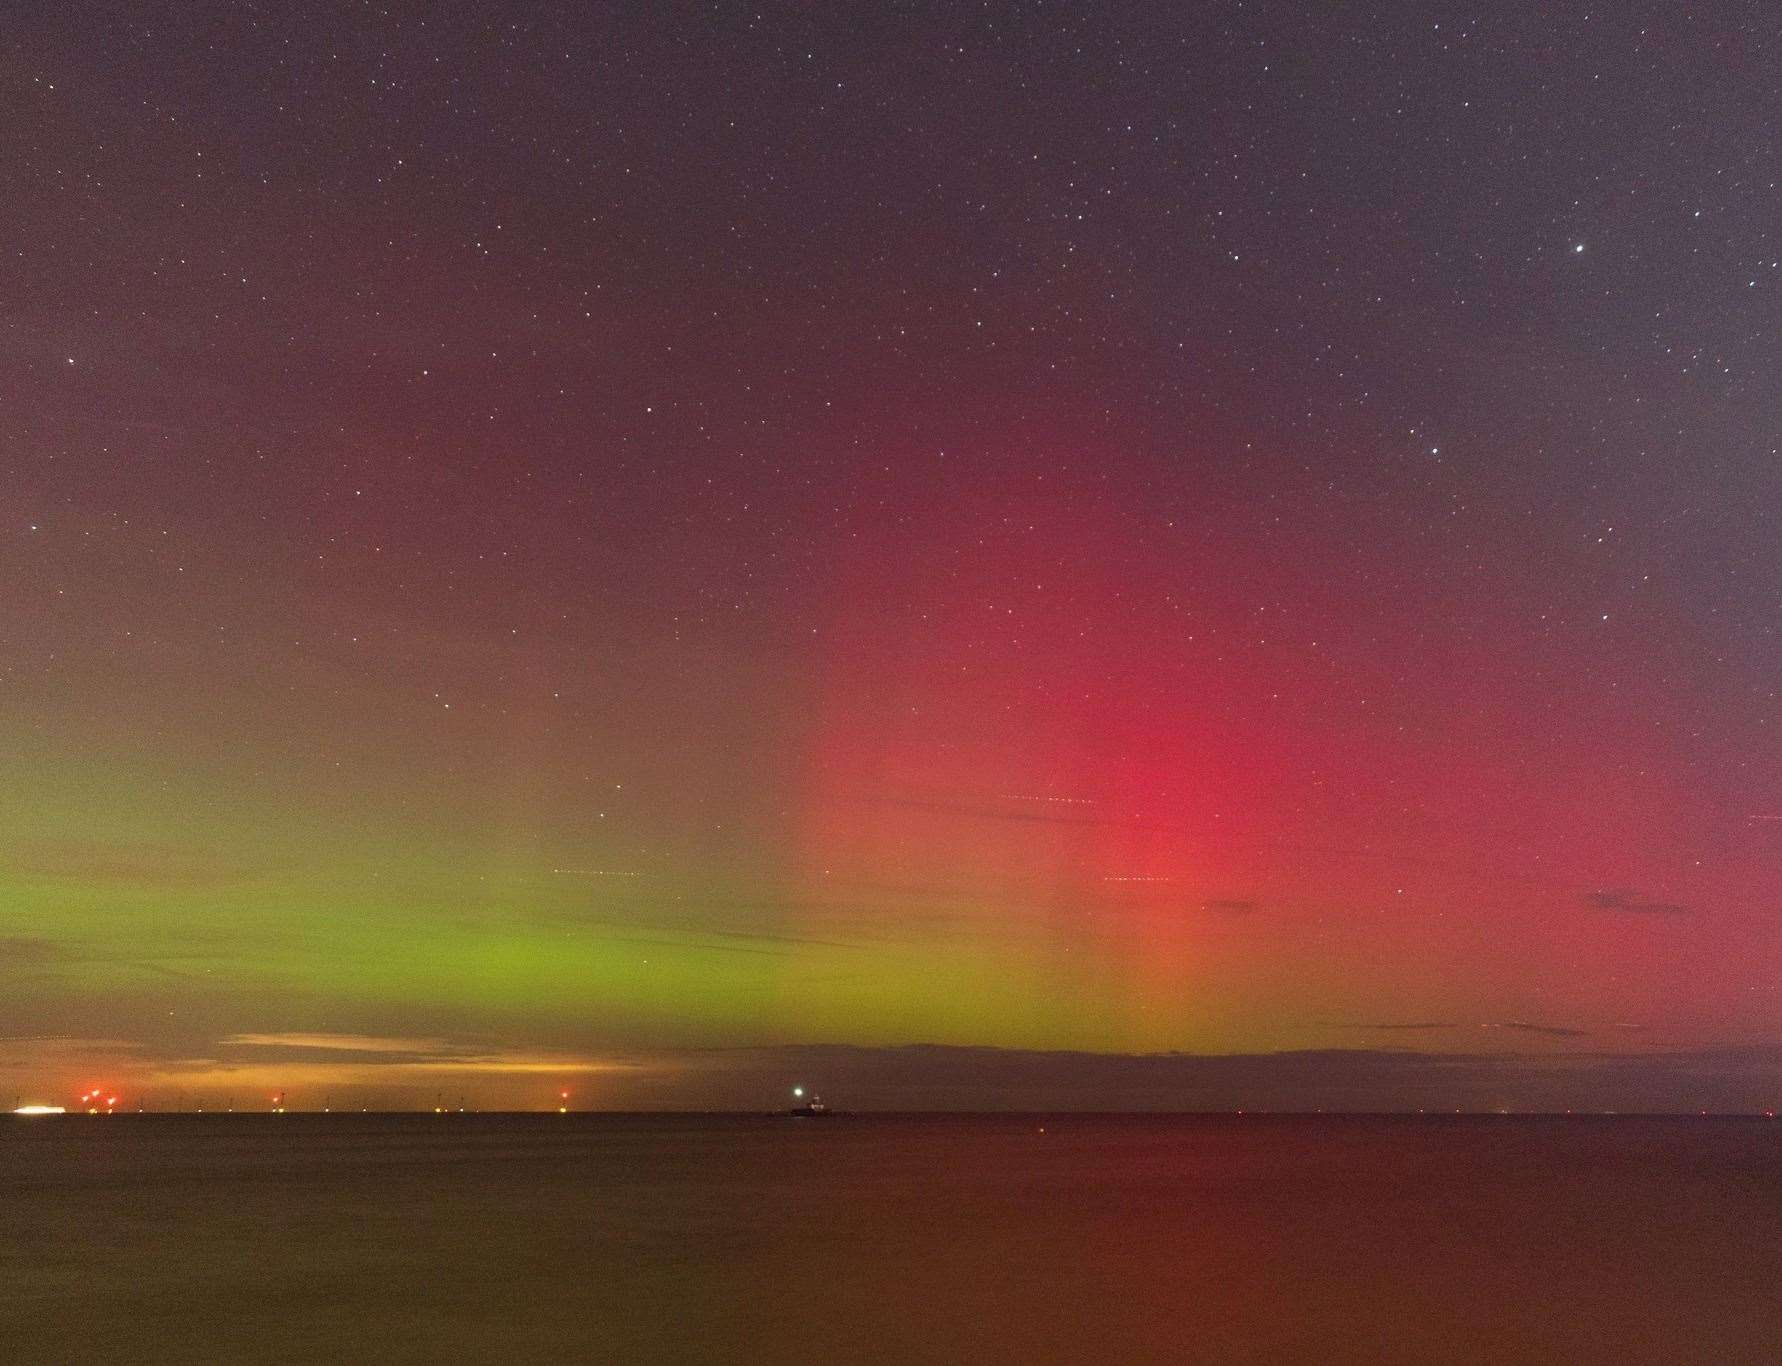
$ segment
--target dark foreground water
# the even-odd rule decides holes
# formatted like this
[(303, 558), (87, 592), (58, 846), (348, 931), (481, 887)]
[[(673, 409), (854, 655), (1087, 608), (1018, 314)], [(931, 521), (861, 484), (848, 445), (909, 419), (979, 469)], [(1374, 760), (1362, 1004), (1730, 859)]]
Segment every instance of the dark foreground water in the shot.
[(1710, 1362), (1782, 1360), (1782, 1120), (1247, 1118), (689, 1118), (293, 1116), (0, 1120), (0, 1360), (179, 1360), (835, 1362)]

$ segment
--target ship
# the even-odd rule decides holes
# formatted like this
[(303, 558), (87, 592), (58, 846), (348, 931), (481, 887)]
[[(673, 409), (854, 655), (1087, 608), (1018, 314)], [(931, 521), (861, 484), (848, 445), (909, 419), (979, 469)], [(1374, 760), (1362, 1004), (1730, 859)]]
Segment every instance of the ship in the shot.
[(818, 1118), (829, 1117), (832, 1113), (820, 1097), (814, 1094), (807, 1095), (804, 1087), (793, 1087), (793, 1097), (795, 1104), (790, 1108), (779, 1113), (785, 1117), (804, 1118)]

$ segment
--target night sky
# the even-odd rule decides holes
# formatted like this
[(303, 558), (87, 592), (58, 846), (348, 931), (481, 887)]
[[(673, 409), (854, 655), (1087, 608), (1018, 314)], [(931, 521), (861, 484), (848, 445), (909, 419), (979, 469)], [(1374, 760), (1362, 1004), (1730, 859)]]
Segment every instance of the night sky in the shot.
[(1694, 1108), (1690, 1059), (1721, 1058), (1751, 1081), (1715, 1103), (1782, 1098), (1782, 459), (1782, 31), (1768, 5), (981, 4), (298, 6), (177, 3), (13, 6), (0, 49), (0, 1086), (58, 1103), (100, 1081), (162, 1105), (289, 1088), (415, 1104), (448, 1087), (489, 1105), (769, 1103), (813, 1061), (858, 1104), (923, 1103), (922, 1060), (1020, 1062), (1028, 1101), (1134, 1102), (1081, 1054), (1222, 1054), (1220, 1101), (1291, 1104), (1340, 1071), (1381, 1067), (1377, 1104), (1487, 1102), (1480, 1076), (1562, 1077), (1663, 1065), (1684, 1079), (1652, 1101)]

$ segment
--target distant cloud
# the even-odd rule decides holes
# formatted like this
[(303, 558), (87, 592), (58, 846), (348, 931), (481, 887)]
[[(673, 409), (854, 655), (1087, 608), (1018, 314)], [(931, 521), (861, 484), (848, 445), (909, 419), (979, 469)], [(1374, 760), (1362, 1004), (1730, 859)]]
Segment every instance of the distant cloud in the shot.
[(628, 1071), (638, 1065), (626, 1059), (593, 1056), (562, 1050), (504, 1046), (430, 1036), (390, 1036), (327, 1032), (286, 1031), (237, 1033), (216, 1042), (217, 1056), (168, 1058), (159, 1065), (157, 1083), (189, 1087), (243, 1085), (319, 1085), (430, 1084), (450, 1079), (456, 1084), (498, 1083), (504, 1078), (565, 1077)]
[[(273, 1050), (300, 1056), (296, 1058), (257, 1059), (247, 1064), (219, 1064), (213, 1059), (186, 1060), (207, 1067), (258, 1067), (270, 1061), (290, 1072), (292, 1060), (327, 1069), (368, 1067), (383, 1071), (481, 1073), (485, 1074), (582, 1072), (608, 1069), (620, 1065), (605, 1059), (592, 1059), (566, 1052), (492, 1046), (428, 1036), (383, 1036), (325, 1032), (236, 1033), (218, 1042), (219, 1049), (248, 1051)], [(320, 1054), (318, 1058), (300, 1059), (303, 1053)]]
[(41, 975), (47, 971), (71, 969), (81, 965), (109, 964), (182, 980), (202, 980), (202, 974), (171, 965), (175, 963), (204, 960), (211, 955), (188, 953), (149, 956), (111, 951), (82, 942), (57, 940), (36, 936), (0, 935), (0, 974), (12, 969), (21, 969), (28, 975)]
[(23, 936), (0, 936), (0, 964), (13, 963), (38, 963), (59, 961), (67, 958), (71, 955), (62, 944), (46, 939)]
[(171, 890), (197, 890), (226, 887), (264, 875), (268, 870), (207, 848), (166, 843), (69, 839), (32, 841), (14, 845), (0, 853), (0, 868), (16, 877), (32, 880), (97, 883)]
[[(582, 922), (592, 930), (624, 930), (622, 934), (605, 933), (598, 936), (611, 940), (672, 948), (753, 953), (786, 953), (796, 951), (799, 946), (856, 949), (866, 946), (841, 940), (759, 931), (738, 930), (653, 920), (646, 924), (598, 920)], [(668, 935), (681, 935), (685, 938), (669, 938)], [(653, 936), (639, 931), (655, 931)]]
[(718, 931), (712, 931), (705, 935), (676, 938), (638, 934), (601, 934), (590, 936), (607, 942), (630, 944), (678, 952), (739, 954), (761, 956), (783, 956), (795, 953), (798, 945), (818, 945), (835, 948), (853, 949), (860, 946), (833, 941), (787, 936)]
[(1449, 1022), (1383, 1022), (1381, 1023), (1365, 1023), (1352, 1026), (1359, 1029), (1379, 1031), (1433, 1031), (1457, 1028), (1458, 1026)]
[(1547, 1036), (1564, 1038), (1587, 1037), (1589, 1031), (1573, 1027), (1546, 1025), (1522, 1021), (1508, 1021), (1487, 1027), (1508, 1029)]
[(1633, 890), (1624, 888), (1604, 888), (1585, 894), (1585, 903), (1596, 909), (1636, 914), (1665, 915), (1689, 915), (1690, 908), (1680, 903), (1650, 899)]
[(441, 1038), (378, 1036), (316, 1032), (281, 1032), (277, 1033), (238, 1033), (221, 1041), (222, 1046), (303, 1049), (383, 1054), (399, 1053), (429, 1055), (445, 1051), (448, 1044)]
[(1473, 1028), (1510, 1030), (1557, 1038), (1588, 1038), (1590, 1031), (1577, 1027), (1543, 1024), (1517, 1020), (1511, 1020), (1471, 1026), (1455, 1022), (1379, 1022), (1358, 1024), (1350, 1027), (1364, 1030), (1386, 1032), (1430, 1032)]
[(1015, 798), (968, 799), (903, 797), (885, 795), (860, 797), (853, 799), (862, 803), (951, 817), (991, 822), (1080, 826), (1099, 826), (1131, 823), (1114, 818), (1083, 812), (1081, 807), (1038, 807), (1027, 805), (1009, 805), (997, 803), (1024, 803), (1029, 799)]
[(139, 1042), (110, 1038), (92, 1038), (52, 1033), (34, 1034), (0, 1035), (0, 1070), (33, 1065), (57, 1067), (70, 1062), (84, 1067), (93, 1058), (115, 1059), (121, 1057), (135, 1058), (144, 1051)]

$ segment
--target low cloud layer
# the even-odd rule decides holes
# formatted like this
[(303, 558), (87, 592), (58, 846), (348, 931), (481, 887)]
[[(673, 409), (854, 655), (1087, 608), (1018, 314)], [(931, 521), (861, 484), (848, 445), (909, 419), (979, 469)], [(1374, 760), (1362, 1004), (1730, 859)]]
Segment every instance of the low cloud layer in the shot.
[(1680, 903), (1650, 898), (1630, 889), (1622, 888), (1606, 888), (1586, 893), (1585, 902), (1595, 909), (1636, 914), (1672, 916), (1689, 914), (1689, 907)]
[(1557, 1038), (1578, 1038), (1587, 1036), (1589, 1031), (1579, 1028), (1521, 1021), (1506, 1021), (1494, 1027)]
[[(9, 1092), (39, 1102), (57, 1102), (98, 1080), (152, 1109), (242, 1102), (278, 1091), (296, 1109), (335, 1105), (425, 1109), (441, 1094), (472, 1108), (554, 1109), (567, 1089), (576, 1108), (637, 1111), (674, 1110), (758, 1111), (784, 1104), (794, 1084), (818, 1091), (836, 1108), (885, 1111), (1482, 1111), (1753, 1112), (1782, 1107), (1782, 1048), (1728, 1048), (1640, 1054), (1608, 1051), (1431, 1053), (1404, 1048), (1327, 1049), (1260, 1054), (1103, 1054), (926, 1045), (890, 1048), (826, 1045), (645, 1052), (606, 1056), (551, 1049), (499, 1048), (441, 1038), (319, 1033), (231, 1035), (197, 1056), (152, 1057), (116, 1040), (36, 1039), (0, 1040), (0, 1072)], [(1509, 1022), (1494, 1028), (1532, 1036), (1579, 1034), (1565, 1027)]]

